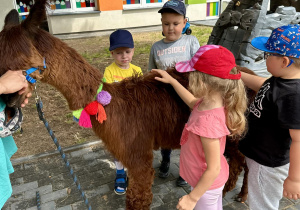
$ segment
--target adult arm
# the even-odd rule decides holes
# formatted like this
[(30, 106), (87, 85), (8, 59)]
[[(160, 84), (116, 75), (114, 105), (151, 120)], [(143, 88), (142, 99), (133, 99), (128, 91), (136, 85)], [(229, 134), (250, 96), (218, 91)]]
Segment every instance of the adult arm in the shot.
[(178, 203), (177, 208), (178, 209), (192, 210), (195, 206), (197, 202), (206, 191), (210, 188), (214, 181), (218, 176), (220, 172), (221, 165), (220, 160), (220, 144), (219, 139), (211, 139), (203, 137), (201, 137), (201, 141), (202, 143), (206, 161), (207, 165), (207, 168), (201, 177), (199, 181), (195, 187), (189, 194), (184, 196), (180, 199)]
[(243, 72), (241, 72), (241, 78), (245, 85), (249, 88), (257, 92), (266, 80), (268, 78), (259, 77), (261, 76), (251, 75), (250, 74)]
[(12, 71), (10, 70), (8, 71), (0, 77), (0, 94), (8, 94), (12, 93), (19, 92), (19, 94), (23, 94), (24, 93), (26, 88), (28, 85), (27, 81), (21, 70), (19, 71)]
[(292, 141), (290, 149), (290, 161), (289, 174), (285, 181), (284, 180), (283, 188), (284, 186), (283, 192), (283, 196), (292, 199), (300, 199), (300, 129), (290, 129), (289, 131), (292, 139)]
[(196, 103), (199, 99), (197, 98), (184, 87), (175, 79), (171, 76), (165, 71), (158, 69), (152, 69), (153, 72), (155, 72), (159, 73), (162, 77), (155, 77), (155, 79), (164, 83), (168, 83), (171, 84), (177, 93), (186, 104), (192, 109)]

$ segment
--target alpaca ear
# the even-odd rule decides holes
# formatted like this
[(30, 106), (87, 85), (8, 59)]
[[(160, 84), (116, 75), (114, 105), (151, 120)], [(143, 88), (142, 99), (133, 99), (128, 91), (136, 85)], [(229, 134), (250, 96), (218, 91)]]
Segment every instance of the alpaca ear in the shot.
[(34, 5), (33, 6), (30, 10), (30, 12), (28, 16), (21, 24), (25, 29), (37, 29), (37, 26), (38, 28), (45, 19), (46, 21), (46, 7), (50, 5), (49, 4), (47, 1), (48, 0), (36, 0)]
[(10, 11), (6, 16), (4, 22), (4, 28), (10, 25), (11, 26), (18, 25), (19, 23), (19, 15), (17, 10), (14, 9)]

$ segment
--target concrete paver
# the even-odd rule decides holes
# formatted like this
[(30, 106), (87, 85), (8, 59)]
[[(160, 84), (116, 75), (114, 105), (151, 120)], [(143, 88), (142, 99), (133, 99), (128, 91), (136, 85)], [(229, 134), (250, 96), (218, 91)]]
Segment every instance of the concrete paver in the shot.
[[(87, 208), (63, 161), (58, 153), (54, 152), (48, 152), (47, 155), (43, 154), (13, 160), (15, 171), (11, 176), (13, 188), (13, 194), (4, 207), (3, 210), (25, 209), (30, 210), (37, 209), (36, 198), (36, 191), (39, 191), (42, 210), (83, 210)], [(115, 167), (113, 162), (113, 158), (104, 148), (101, 141), (97, 141), (90, 143), (64, 149), (70, 163), (76, 174), (92, 208), (102, 210), (120, 210), (125, 209), (125, 195), (120, 196), (113, 193), (115, 173)], [(153, 198), (151, 210), (162, 210), (175, 209), (179, 198), (184, 195), (190, 192), (190, 187), (176, 187), (175, 183), (179, 172), (179, 150), (173, 150), (171, 159), (170, 176), (166, 179), (162, 179), (155, 176), (154, 183), (152, 188)], [(239, 192), (242, 182), (242, 175), (241, 175), (234, 190), (226, 194), (223, 200), (223, 206), (224, 210), (232, 210), (230, 209), (242, 210), (249, 209), (246, 203), (234, 202), (233, 197)], [(280, 208), (289, 210), (300, 209), (300, 201), (296, 202), (288, 199), (281, 199)], [(154, 157), (153, 166), (157, 173), (161, 158), (160, 151), (154, 151)]]

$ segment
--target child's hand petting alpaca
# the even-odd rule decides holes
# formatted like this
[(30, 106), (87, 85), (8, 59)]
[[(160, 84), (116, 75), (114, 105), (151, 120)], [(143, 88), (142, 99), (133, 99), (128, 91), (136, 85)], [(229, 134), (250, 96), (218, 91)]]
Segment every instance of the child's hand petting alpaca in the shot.
[(151, 72), (156, 72), (160, 74), (162, 76), (160, 77), (155, 77), (155, 79), (164, 83), (170, 83), (171, 85), (172, 81), (175, 81), (175, 79), (166, 72), (166, 71), (158, 69), (152, 69)]
[(182, 210), (193, 210), (197, 203), (197, 200), (193, 199), (189, 194), (187, 195), (186, 195), (180, 198), (178, 203), (176, 207), (177, 209)]

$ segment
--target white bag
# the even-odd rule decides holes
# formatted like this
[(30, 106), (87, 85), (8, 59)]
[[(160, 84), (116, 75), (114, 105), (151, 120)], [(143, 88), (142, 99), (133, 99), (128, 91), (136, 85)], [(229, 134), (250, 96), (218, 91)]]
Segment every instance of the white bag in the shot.
[(7, 107), (1, 112), (0, 113), (0, 137), (3, 138), (11, 135), (17, 131), (21, 129), (21, 125), (23, 118), (23, 116), (20, 108), (7, 108)]

